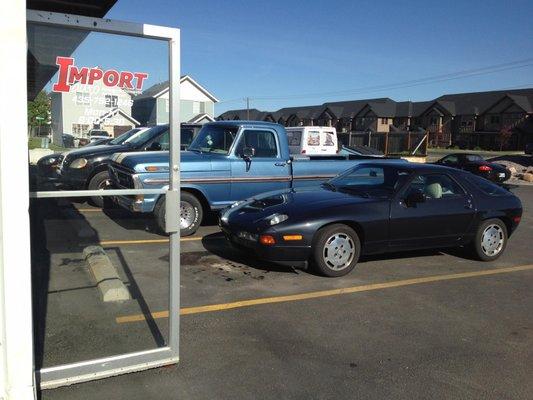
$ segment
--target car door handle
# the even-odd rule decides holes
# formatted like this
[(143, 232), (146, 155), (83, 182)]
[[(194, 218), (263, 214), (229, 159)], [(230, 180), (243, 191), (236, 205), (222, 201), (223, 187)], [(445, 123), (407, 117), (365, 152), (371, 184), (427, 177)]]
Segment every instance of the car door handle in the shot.
[(471, 200), (467, 200), (467, 201), (464, 207), (466, 208), (464, 209), (472, 209), (473, 207), (472, 202)]
[(273, 165), (282, 167), (286, 165), (286, 163), (284, 162), (277, 162)]

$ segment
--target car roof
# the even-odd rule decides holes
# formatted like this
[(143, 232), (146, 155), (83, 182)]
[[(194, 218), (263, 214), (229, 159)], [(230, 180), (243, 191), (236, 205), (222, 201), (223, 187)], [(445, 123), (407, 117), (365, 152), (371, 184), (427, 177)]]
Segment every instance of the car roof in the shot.
[(363, 162), (357, 165), (357, 167), (362, 166), (394, 167), (399, 169), (420, 172), (437, 172), (439, 171), (456, 172), (460, 170), (440, 165), (422, 163), (410, 162), (405, 162), (398, 160), (399, 161), (385, 162)]

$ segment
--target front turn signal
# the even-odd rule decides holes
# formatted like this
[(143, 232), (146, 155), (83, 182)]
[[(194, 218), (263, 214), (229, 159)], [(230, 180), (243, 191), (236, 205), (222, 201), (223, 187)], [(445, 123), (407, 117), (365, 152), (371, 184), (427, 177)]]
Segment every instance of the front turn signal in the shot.
[(261, 235), (259, 238), (259, 242), (264, 245), (274, 245), (276, 242), (273, 236), (269, 235)]

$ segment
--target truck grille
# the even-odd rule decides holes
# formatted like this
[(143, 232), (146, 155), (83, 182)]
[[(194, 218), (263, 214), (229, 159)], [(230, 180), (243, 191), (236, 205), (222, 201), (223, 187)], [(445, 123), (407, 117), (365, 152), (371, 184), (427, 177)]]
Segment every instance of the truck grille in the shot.
[(133, 172), (126, 168), (125, 168), (118, 164), (112, 163), (109, 168), (110, 174), (110, 178), (113, 185), (118, 188), (133, 189), (134, 187), (134, 182), (132, 176)]

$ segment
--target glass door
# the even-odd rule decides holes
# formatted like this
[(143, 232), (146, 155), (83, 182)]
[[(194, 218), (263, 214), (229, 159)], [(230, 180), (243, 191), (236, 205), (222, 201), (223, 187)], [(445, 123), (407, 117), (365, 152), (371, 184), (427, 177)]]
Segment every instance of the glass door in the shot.
[[(179, 223), (178, 219), (180, 135), (179, 112), (179, 30), (169, 28), (69, 15), (29, 11), (27, 36), (28, 48), (28, 141), (35, 360), (36, 376), (41, 388), (49, 388), (178, 362), (179, 326)], [(170, 176), (170, 184), (147, 189), (136, 185), (141, 172), (124, 161), (158, 152)], [(166, 202), (166, 232), (161, 232), (155, 222), (149, 204)], [(108, 168), (114, 162), (121, 174), (119, 181), (111, 179)], [(169, 318), (160, 318), (161, 313), (167, 313)], [(162, 148), (160, 138), (167, 140)]]

